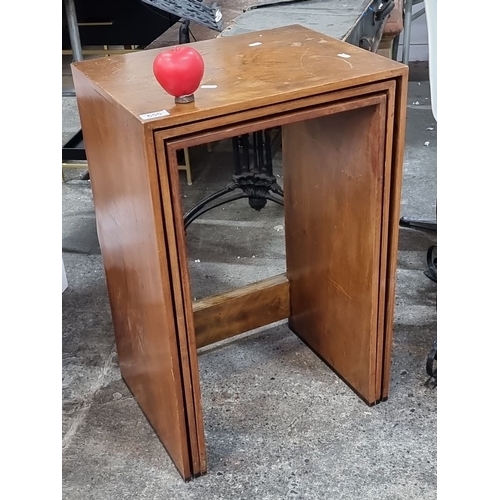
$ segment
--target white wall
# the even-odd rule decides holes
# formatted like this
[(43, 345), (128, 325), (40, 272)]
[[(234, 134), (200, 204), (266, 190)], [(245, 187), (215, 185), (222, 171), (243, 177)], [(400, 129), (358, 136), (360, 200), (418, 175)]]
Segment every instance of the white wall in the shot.
[[(410, 47), (409, 56), (409, 61), (428, 61), (428, 49), (427, 26), (425, 14), (412, 22), (411, 29)], [(402, 46), (404, 34), (402, 31), (400, 38), (398, 53), (398, 60), (401, 60), (402, 56)], [(422, 9), (424, 4), (423, 2), (413, 6), (412, 12), (415, 13)]]

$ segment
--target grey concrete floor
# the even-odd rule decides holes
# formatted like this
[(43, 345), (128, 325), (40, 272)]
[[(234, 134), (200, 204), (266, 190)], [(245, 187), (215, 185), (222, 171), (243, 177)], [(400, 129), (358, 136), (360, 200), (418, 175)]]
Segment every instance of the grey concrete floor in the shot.
[[(107, 500), (142, 499), (392, 499), (434, 499), (437, 495), (437, 390), (426, 386), (425, 360), (436, 335), (436, 285), (424, 275), (427, 247), (436, 240), (435, 235), (401, 228), (397, 280), (392, 373), (389, 400), (374, 407), (368, 407), (281, 322), (200, 350), (199, 358), (209, 473), (185, 484), (120, 377), (105, 281), (97, 237), (90, 182), (81, 180), (82, 170), (65, 170), (66, 181), (62, 185), (62, 248), (70, 288), (63, 293), (62, 344), (63, 348), (62, 439), (63, 498)], [(193, 292), (196, 299), (274, 275), (285, 270), (282, 208), (269, 204), (258, 214), (244, 200), (210, 211), (188, 229), (188, 250)], [(402, 207), (404, 216), (435, 217), (437, 128), (431, 112), (428, 82), (410, 82)], [(187, 187), (184, 172), (180, 173), (185, 208), (226, 183), (231, 173), (231, 154), (227, 142), (216, 143), (210, 155), (204, 147), (191, 150), (194, 184)], [(80, 127), (74, 98), (62, 98), (63, 143)], [(279, 153), (275, 160), (276, 174), (282, 175)]]

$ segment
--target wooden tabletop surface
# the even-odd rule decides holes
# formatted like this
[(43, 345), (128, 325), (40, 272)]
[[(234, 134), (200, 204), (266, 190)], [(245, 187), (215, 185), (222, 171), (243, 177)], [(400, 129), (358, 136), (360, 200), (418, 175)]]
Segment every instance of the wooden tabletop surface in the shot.
[[(228, 38), (224, 37), (192, 44), (203, 56), (205, 63), (205, 73), (201, 86), (195, 94), (195, 103), (175, 105), (174, 98), (166, 93), (157, 82), (152, 73), (153, 60), (162, 49), (149, 50), (76, 63), (72, 66), (93, 82), (96, 91), (108, 99), (116, 101), (139, 119), (143, 114), (166, 110), (170, 115), (154, 119), (155, 127), (167, 127), (180, 120), (184, 123), (250, 109), (327, 92), (396, 76), (406, 71), (406, 67), (394, 61), (297, 25)], [(213, 88), (203, 88), (206, 84)]]

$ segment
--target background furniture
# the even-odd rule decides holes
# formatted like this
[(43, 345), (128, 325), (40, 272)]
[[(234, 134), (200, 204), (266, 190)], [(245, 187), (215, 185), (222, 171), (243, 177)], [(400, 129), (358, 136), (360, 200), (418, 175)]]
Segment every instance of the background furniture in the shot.
[[(178, 21), (178, 17), (145, 4), (139, 0), (70, 0), (74, 5), (81, 47), (90, 46), (96, 47), (111, 46), (145, 46)], [(68, 0), (64, 0), (62, 14), (62, 48), (66, 51), (75, 49), (71, 39), (72, 35), (71, 18), (68, 14)]]
[[(197, 90), (194, 103), (175, 105), (150, 73), (158, 49), (74, 64), (73, 73), (90, 168), (100, 246), (104, 264), (122, 376), (184, 479), (206, 473), (207, 465), (196, 348), (288, 317), (290, 328), (370, 406), (388, 398), (391, 352), (408, 67), (300, 26), (289, 27), (196, 43), (205, 60), (204, 82), (218, 87)], [(181, 149), (271, 128), (282, 126), (283, 142), (287, 273), (230, 292), (193, 303), (187, 261), (185, 232), (178, 174), (177, 153)], [(143, 114), (164, 109), (169, 115), (148, 120)]]
[(425, 5), (417, 12), (413, 14), (413, 6), (420, 4), (424, 2), (424, 0), (404, 0), (404, 21), (403, 38), (402, 57), (402, 61), (405, 65), (409, 63), (409, 56), (411, 36), (411, 28), (412, 22), (420, 17), (425, 14)]
[(397, 60), (398, 47), (399, 43), (400, 35), (403, 30), (403, 0), (394, 0), (394, 8), (389, 15), (385, 24), (379, 46), (376, 52), (392, 59)]
[[(178, 21), (179, 17), (136, 0), (64, 0), (62, 4), (62, 42), (63, 54), (71, 55), (74, 62), (82, 61), (85, 55), (103, 55), (120, 52), (129, 52), (140, 46), (144, 47)], [(84, 139), (81, 129), (62, 146), (62, 164), (63, 168), (62, 177), (64, 182), (64, 168), (86, 168), (86, 156)], [(186, 171), (188, 184), (192, 183), (189, 155), (186, 150), (186, 160), (180, 168)], [(74, 91), (64, 91), (62, 95), (73, 96)], [(112, 48), (108, 46), (123, 46), (123, 50)], [(76, 161), (81, 163), (71, 163)]]

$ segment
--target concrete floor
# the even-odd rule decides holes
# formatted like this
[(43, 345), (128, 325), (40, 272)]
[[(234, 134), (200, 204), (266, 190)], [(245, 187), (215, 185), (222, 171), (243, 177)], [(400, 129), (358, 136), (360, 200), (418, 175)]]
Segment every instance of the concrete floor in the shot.
[[(437, 390), (426, 386), (425, 360), (436, 335), (436, 285), (424, 275), (427, 247), (435, 241), (435, 235), (401, 228), (391, 388), (389, 400), (370, 409), (281, 322), (201, 350), (199, 356), (209, 473), (185, 484), (120, 377), (108, 300), (97, 236), (90, 183), (80, 180), (81, 170), (66, 170), (62, 189), (63, 257), (70, 287), (63, 293), (62, 343), (63, 347), (62, 440), (63, 498), (104, 500), (147, 499), (347, 499), (435, 499), (437, 495)], [(285, 271), (283, 217), (282, 208), (270, 204), (258, 214), (243, 200), (207, 213), (188, 228), (188, 248), (193, 291), (197, 299)], [(410, 82), (402, 207), (404, 216), (435, 217), (436, 183), (436, 125), (431, 112), (428, 82)], [(184, 172), (180, 172), (185, 208), (226, 183), (231, 175), (231, 154), (227, 144), (220, 141), (209, 155), (204, 147), (191, 150), (194, 185), (186, 186)], [(63, 143), (80, 127), (74, 98), (62, 98)], [(282, 174), (279, 154), (275, 160), (276, 174)]]

